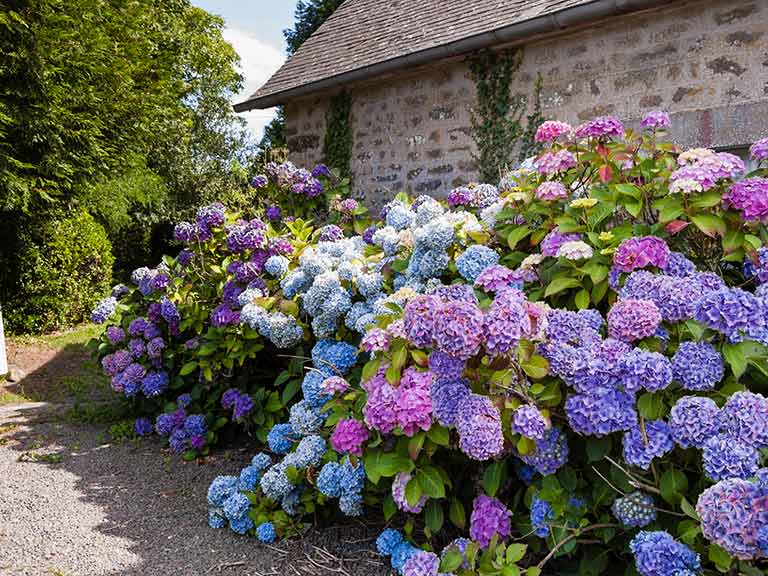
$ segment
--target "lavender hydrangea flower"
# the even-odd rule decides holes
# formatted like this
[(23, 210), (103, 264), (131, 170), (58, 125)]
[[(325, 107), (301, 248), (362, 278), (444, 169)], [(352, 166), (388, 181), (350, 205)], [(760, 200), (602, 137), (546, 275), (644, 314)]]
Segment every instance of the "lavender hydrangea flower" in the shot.
[(683, 448), (694, 447), (701, 448), (707, 440), (717, 434), (721, 428), (720, 411), (714, 401), (709, 398), (690, 396), (686, 396), (679, 399), (670, 411), (669, 424), (673, 439)]
[(510, 535), (511, 527), (511, 513), (502, 502), (486, 495), (481, 495), (474, 499), (470, 523), (470, 537), (483, 549), (487, 548), (494, 536), (498, 536), (499, 541), (506, 539)]
[(485, 337), (485, 347), (490, 357), (511, 352), (521, 339), (531, 332), (531, 321), (525, 306), (526, 301), (522, 293), (516, 290), (507, 290), (497, 295), (483, 319), (483, 329)]
[(745, 479), (753, 476), (759, 467), (759, 453), (755, 447), (735, 441), (728, 434), (719, 434), (710, 438), (704, 443), (702, 452), (704, 473), (710, 480), (717, 481), (732, 478), (740, 478)]
[(726, 207), (731, 207), (741, 212), (742, 219), (746, 221), (763, 220), (768, 217), (768, 178), (756, 177), (741, 180), (733, 184), (730, 189), (723, 196), (723, 202)]
[(146, 436), (152, 434), (154, 431), (154, 427), (150, 419), (145, 417), (137, 418), (134, 424), (134, 429), (135, 433), (139, 436)]
[(623, 241), (618, 247), (614, 253), (613, 262), (615, 267), (621, 272), (631, 272), (634, 270), (651, 266), (663, 269), (667, 266), (670, 251), (663, 239), (651, 236), (635, 237)]
[(662, 354), (655, 352), (650, 352), (636, 348), (620, 358), (621, 382), (626, 392), (634, 393), (642, 389), (652, 392), (656, 392), (665, 388), (671, 383), (673, 376), (673, 370), (670, 361)]
[(621, 137), (624, 133), (624, 126), (618, 118), (610, 116), (601, 116), (593, 119), (582, 124), (576, 128), (575, 133), (576, 138), (588, 138)]
[(567, 170), (577, 165), (576, 157), (568, 150), (563, 149), (556, 151), (548, 151), (539, 156), (536, 161), (536, 168), (539, 173), (546, 176), (550, 176)]
[(672, 125), (668, 114), (662, 111), (651, 111), (645, 116), (641, 122), (641, 127), (648, 129), (665, 129)]
[(473, 460), (483, 461), (494, 457), (502, 453), (504, 441), (500, 415), (498, 411), (488, 397), (472, 393), (459, 404), (456, 416), (456, 427), (459, 434), (459, 448)]
[(725, 335), (733, 342), (741, 341), (744, 334), (749, 332), (756, 326), (764, 326), (765, 322), (764, 318), (765, 314), (764, 308), (755, 296), (739, 288), (726, 288), (718, 291), (706, 293), (698, 301), (696, 306), (695, 319), (702, 324)]
[(603, 436), (618, 431), (625, 431), (636, 425), (637, 421), (634, 398), (625, 392), (608, 388), (600, 388), (588, 394), (572, 394), (568, 398), (564, 407), (571, 427), (576, 433), (587, 436)]
[(581, 240), (581, 235), (577, 233), (561, 233), (557, 227), (556, 227), (543, 238), (540, 245), (541, 253), (542, 255), (550, 257), (556, 257), (559, 249), (562, 245), (568, 242), (577, 241)]
[(402, 569), (403, 576), (438, 576), (440, 560), (438, 556), (431, 552), (419, 551), (408, 558)]
[(431, 389), (432, 410), (439, 423), (445, 426), (451, 426), (455, 425), (459, 407), (464, 400), (469, 397), (471, 392), (466, 382), (460, 379), (449, 379), (438, 379), (433, 385)]
[(456, 358), (438, 350), (434, 350), (429, 356), (428, 360), (430, 370), (439, 378), (448, 378), (446, 379), (460, 378), (465, 368), (465, 361), (459, 358)]
[(434, 335), (435, 345), (437, 349), (451, 356), (463, 359), (467, 359), (477, 353), (483, 341), (484, 318), (482, 313), (477, 305), (471, 302), (454, 301), (444, 304), (434, 321)]
[(550, 422), (541, 413), (534, 405), (523, 405), (518, 408), (513, 415), (512, 424), (512, 431), (530, 439), (537, 440), (543, 440), (547, 435), (551, 426)]
[(681, 343), (672, 360), (674, 377), (686, 390), (701, 391), (713, 389), (717, 383), (721, 381), (724, 375), (724, 366), (722, 356), (712, 345), (706, 342), (695, 342), (687, 341)]
[(479, 274), (475, 281), (475, 285), (487, 292), (497, 292), (512, 287), (518, 287), (522, 288), (522, 281), (521, 274), (502, 265), (495, 264), (488, 267)]
[(670, 428), (667, 423), (662, 420), (645, 421), (645, 434), (639, 425), (632, 428), (623, 435), (623, 450), (624, 460), (629, 464), (647, 470), (654, 458), (662, 457), (673, 449), (674, 443)]
[(97, 324), (102, 324), (108, 320), (115, 312), (117, 307), (117, 298), (110, 296), (98, 302), (91, 314), (91, 321)]
[(751, 158), (759, 162), (763, 161), (768, 160), (768, 138), (763, 138), (753, 143), (749, 150)]

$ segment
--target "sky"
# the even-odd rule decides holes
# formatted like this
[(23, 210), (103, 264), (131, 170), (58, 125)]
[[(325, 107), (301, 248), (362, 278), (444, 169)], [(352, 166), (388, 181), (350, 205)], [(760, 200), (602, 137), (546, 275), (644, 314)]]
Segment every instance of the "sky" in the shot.
[[(241, 72), (245, 77), (244, 89), (233, 99), (233, 103), (241, 101), (254, 92), (279, 68), (286, 59), (285, 46), (282, 30), (292, 25), (297, 0), (192, 0), (193, 4), (222, 17), (225, 22), (224, 38), (235, 48), (241, 59)], [(246, 120), (256, 139), (260, 140), (264, 128), (274, 116), (275, 109), (255, 110), (240, 114)]]

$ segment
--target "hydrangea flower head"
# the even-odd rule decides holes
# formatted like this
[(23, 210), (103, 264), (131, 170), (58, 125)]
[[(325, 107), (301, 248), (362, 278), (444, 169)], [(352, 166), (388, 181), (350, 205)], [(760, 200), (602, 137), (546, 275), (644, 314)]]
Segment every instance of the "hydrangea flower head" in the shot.
[(263, 543), (271, 543), (276, 540), (277, 536), (274, 526), (271, 522), (265, 522), (256, 527), (256, 535), (259, 541)]
[(759, 467), (759, 452), (752, 446), (738, 442), (726, 434), (719, 434), (710, 438), (704, 443), (702, 453), (704, 474), (713, 481), (717, 481), (732, 478), (740, 478), (745, 479), (754, 475)]
[(527, 438), (535, 440), (543, 440), (547, 435), (551, 426), (550, 422), (541, 413), (534, 405), (522, 405), (514, 413), (512, 421), (512, 431), (519, 434)]
[(337, 424), (331, 437), (331, 442), (333, 449), (342, 454), (353, 454), (359, 457), (362, 457), (362, 446), (369, 436), (369, 432), (363, 422), (350, 418), (340, 420)]
[(460, 255), (456, 259), (456, 265), (457, 269), (463, 278), (469, 282), (474, 283), (479, 275), (487, 268), (498, 263), (499, 255), (492, 249), (480, 244), (474, 244), (469, 247)]
[(563, 149), (556, 151), (548, 151), (539, 156), (536, 161), (536, 168), (539, 173), (546, 176), (550, 176), (567, 170), (576, 166), (577, 162), (576, 158), (569, 150)]
[(432, 552), (418, 551), (409, 558), (405, 563), (402, 570), (403, 576), (438, 576), (440, 560), (438, 556)]
[(662, 269), (666, 268), (669, 257), (670, 251), (666, 243), (663, 239), (652, 236), (647, 236), (643, 237), (633, 237), (623, 241), (618, 247), (614, 253), (613, 262), (615, 267), (621, 272), (628, 272), (649, 266), (653, 266)]
[(574, 134), (578, 138), (604, 138), (621, 137), (624, 133), (624, 126), (618, 118), (610, 116), (601, 116), (588, 121), (577, 127)]
[(495, 534), (500, 541), (505, 539), (510, 535), (511, 525), (511, 512), (497, 499), (484, 495), (480, 495), (474, 500), (470, 523), (470, 537), (478, 543), (481, 548), (487, 548)]
[(494, 457), (502, 453), (504, 441), (501, 420), (498, 410), (487, 396), (472, 394), (459, 403), (455, 421), (460, 438), (459, 447), (464, 453), (474, 460), (483, 461)]
[(568, 242), (578, 241), (581, 240), (581, 235), (577, 233), (561, 233), (557, 227), (556, 227), (543, 238), (540, 245), (542, 255), (552, 257), (556, 257), (558, 251), (562, 245)]
[(474, 302), (452, 301), (443, 305), (434, 321), (434, 334), (435, 348), (451, 356), (462, 359), (467, 359), (477, 353), (483, 341), (484, 318), (482, 312)]
[(751, 158), (759, 162), (763, 161), (768, 160), (768, 138), (763, 138), (753, 143), (749, 150)]
[(531, 504), (531, 523), (535, 534), (541, 538), (546, 538), (549, 533), (549, 521), (555, 516), (551, 506), (547, 501), (535, 496), (534, 497)]
[(723, 202), (726, 207), (731, 207), (739, 211), (743, 220), (748, 221), (760, 220), (761, 221), (768, 217), (768, 178), (756, 177), (744, 179), (734, 183), (731, 187), (723, 196)]
[(641, 531), (633, 539), (630, 543), (630, 549), (635, 558), (635, 564), (638, 571), (642, 576), (671, 576), (675, 574), (686, 573), (696, 574), (700, 568), (700, 557), (689, 548), (674, 539), (669, 533), (662, 531), (653, 532)]
[(610, 337), (626, 342), (631, 342), (653, 336), (660, 324), (662, 319), (661, 314), (657, 306), (651, 300), (623, 299), (615, 303), (610, 310), (607, 317)]
[(396, 547), (404, 541), (401, 533), (395, 529), (387, 528), (377, 537), (376, 544), (377, 551), (384, 556), (390, 556)]
[(572, 131), (572, 127), (568, 123), (557, 121), (544, 121), (537, 129), (535, 136), (536, 142), (551, 142), (556, 140), (561, 137), (570, 135)]
[(544, 476), (553, 474), (567, 462), (569, 451), (565, 434), (559, 429), (553, 427), (549, 432), (547, 437), (543, 440), (536, 440), (536, 449), (533, 453), (521, 456), (522, 460), (528, 465)]
[(759, 448), (768, 447), (768, 400), (760, 394), (744, 391), (739, 391), (732, 395), (719, 412), (720, 422), (723, 431), (736, 441)]
[(673, 376), (672, 366), (669, 360), (663, 355), (657, 352), (649, 352), (638, 348), (634, 348), (620, 358), (621, 382), (626, 392), (634, 393), (642, 389), (652, 392), (656, 392), (665, 388), (671, 383)]
[(599, 388), (588, 394), (573, 394), (568, 397), (565, 406), (565, 411), (572, 429), (579, 434), (586, 436), (604, 436), (613, 432), (629, 430), (637, 424), (637, 416), (634, 397), (624, 392), (609, 388)]
[(721, 430), (720, 410), (712, 399), (694, 396), (684, 396), (678, 400), (671, 410), (669, 418), (670, 431), (674, 440), (683, 448), (695, 447), (701, 448), (707, 440), (717, 434)]
[(568, 260), (577, 260), (588, 259), (593, 256), (593, 250), (590, 245), (580, 240), (564, 242), (557, 250), (556, 256), (565, 258)]
[(686, 341), (681, 343), (672, 360), (674, 377), (686, 390), (701, 391), (713, 389), (717, 383), (721, 381), (724, 375), (724, 363), (721, 355), (712, 345), (706, 342), (698, 342)]
[(670, 428), (667, 423), (662, 420), (645, 421), (644, 428), (644, 433), (640, 426), (635, 426), (625, 433), (623, 437), (623, 450), (624, 460), (629, 464), (647, 470), (654, 458), (662, 457), (673, 449), (674, 443)]
[(614, 517), (622, 523), (626, 527), (632, 528), (637, 527), (643, 527), (649, 524), (655, 520), (657, 516), (653, 499), (649, 496), (638, 491), (635, 491), (623, 497), (617, 498), (614, 502), (611, 509)]
[(668, 114), (662, 111), (651, 111), (645, 116), (641, 122), (641, 127), (648, 129), (665, 129), (671, 126), (671, 122)]

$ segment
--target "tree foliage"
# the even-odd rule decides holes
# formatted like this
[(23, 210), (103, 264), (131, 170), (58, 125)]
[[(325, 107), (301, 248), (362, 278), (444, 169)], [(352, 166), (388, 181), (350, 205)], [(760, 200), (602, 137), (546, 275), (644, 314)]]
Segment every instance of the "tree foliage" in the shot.
[(299, 0), (294, 13), (295, 17), (295, 22), (293, 28), (287, 29), (283, 32), (287, 45), (287, 52), (291, 57), (299, 48), (325, 21), (342, 4), (343, 0)]

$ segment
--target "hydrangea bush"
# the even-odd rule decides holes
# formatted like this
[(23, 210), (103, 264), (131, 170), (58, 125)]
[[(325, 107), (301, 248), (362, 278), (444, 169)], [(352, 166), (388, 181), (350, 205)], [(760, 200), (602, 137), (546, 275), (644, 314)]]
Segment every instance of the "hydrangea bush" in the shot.
[[(544, 152), (494, 184), (474, 184), (451, 191), (446, 202), (398, 195), (364, 231), (341, 218), (311, 234), (291, 228), (293, 252), (269, 266), (280, 279), (242, 309), (236, 340), (244, 347), (249, 333), (261, 342), (274, 331), (264, 318), (277, 308), (304, 329), (306, 341), (315, 341), (297, 400), (286, 421), (275, 424), (266, 435), (270, 453), (235, 476), (216, 479), (209, 495), (211, 526), (255, 535), (264, 542), (297, 534), (318, 511), (358, 516), (368, 507), (379, 507), (392, 525), (377, 540), (377, 550), (404, 576), (463, 574), (629, 574), (677, 576), (719, 572), (758, 574), (768, 551), (767, 471), (761, 466), (768, 443), (768, 372), (768, 234), (764, 225), (768, 214), (768, 143), (760, 141), (751, 148), (759, 169), (747, 175), (739, 157), (704, 149), (680, 151), (663, 139), (670, 118), (658, 111), (644, 119), (639, 132), (627, 130), (616, 117), (597, 118), (575, 128), (561, 122), (545, 122), (536, 133)], [(188, 431), (186, 413), (173, 421), (178, 428)]]

